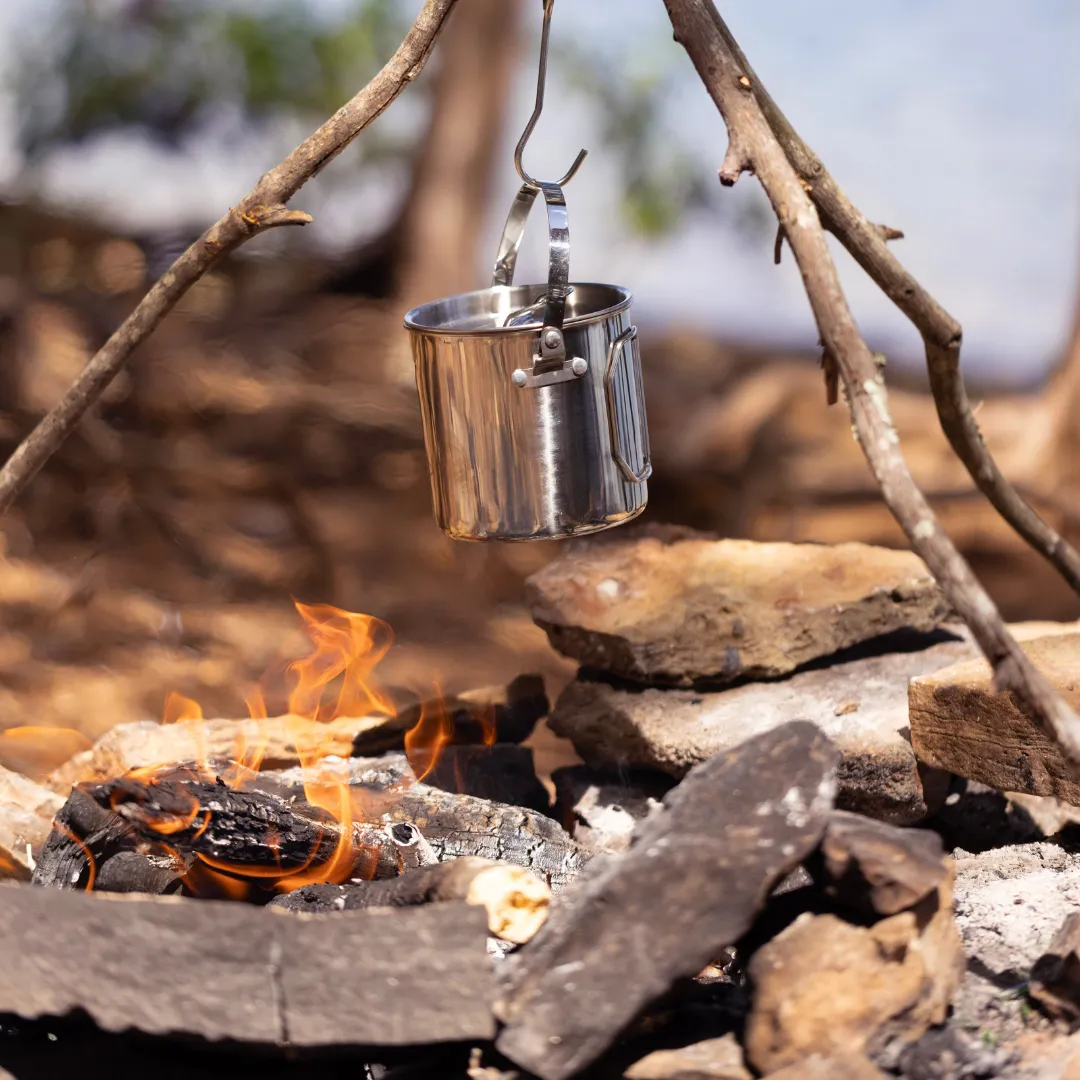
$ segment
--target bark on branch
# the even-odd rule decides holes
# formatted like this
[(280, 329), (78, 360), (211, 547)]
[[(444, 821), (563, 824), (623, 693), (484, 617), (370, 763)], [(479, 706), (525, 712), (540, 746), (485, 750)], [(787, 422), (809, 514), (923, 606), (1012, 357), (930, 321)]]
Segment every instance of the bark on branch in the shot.
[[(767, 194), (799, 266), (824, 348), (839, 369), (858, 439), (890, 509), (914, 548), (927, 564), (993, 666), (998, 686), (1009, 690), (1058, 743), (1074, 765), (1080, 766), (1080, 720), (1032, 665), (1007, 630), (996, 607), (937, 520), (906, 466), (889, 412), (883, 374), (856, 327), (829, 252), (823, 222), (811, 195), (827, 175), (818, 161), (807, 178), (787, 154), (802, 144), (784, 119), (788, 135), (779, 139), (762, 104), (766, 96), (711, 0), (664, 0), (678, 42), (685, 48), (725, 122), (731, 142), (740, 148)], [(829, 204), (827, 222), (847, 221), (850, 235), (859, 238), (858, 251), (851, 249), (876, 280), (890, 282), (886, 290), (894, 299), (894, 274), (904, 273), (886, 249), (883, 236), (844, 200), (846, 218), (838, 201)], [(949, 364), (954, 372), (960, 329), (910, 278), (901, 306), (921, 327), (954, 328), (927, 338), (928, 349), (936, 350), (939, 375)], [(772, 105), (773, 122), (783, 115)], [(1055, 549), (1055, 564), (1060, 565), (1060, 549)]]
[(285, 207), (294, 194), (344, 149), (387, 108), (424, 67), (440, 31), (457, 0), (427, 0), (410, 31), (385, 67), (359, 92), (281, 162), (265, 174), (237, 206), (229, 210), (174, 262), (129, 316), (90, 361), (60, 401), (19, 446), (0, 472), (0, 514), (7, 510), (29, 482), (58, 449), (88, 409), (93, 406), (136, 349), (199, 278), (242, 243), (272, 227), (310, 223), (311, 215)]
[[(924, 339), (930, 384), (942, 429), (979, 489), (1022, 538), (1056, 567), (1071, 587), (1080, 594), (1080, 554), (1034, 511), (1002, 474), (984, 442), (969, 401), (959, 367), (962, 326), (916, 281), (888, 248), (885, 241), (903, 238), (903, 232), (870, 222), (848, 198), (813, 151), (798, 134), (762, 84), (724, 22), (714, 8), (713, 30), (740, 69), (744, 92), (749, 85), (762, 114), (817, 209), (825, 229), (832, 232), (870, 277), (909, 319)], [(779, 261), (780, 237), (778, 233), (775, 258)], [(739, 133), (731, 132), (733, 146)]]

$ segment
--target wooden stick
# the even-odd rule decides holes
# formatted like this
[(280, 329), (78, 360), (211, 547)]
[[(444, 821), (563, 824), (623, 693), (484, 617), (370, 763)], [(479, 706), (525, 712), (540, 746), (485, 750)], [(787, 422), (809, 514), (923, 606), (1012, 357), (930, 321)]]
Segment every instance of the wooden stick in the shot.
[(410, 870), (437, 865), (440, 861), (431, 846), (417, 827), (408, 821), (387, 825), (385, 832), (396, 849), (399, 869), (402, 874)]
[(799, 176), (765, 118), (749, 68), (711, 0), (664, 0), (678, 41), (684, 46), (728, 127), (729, 144), (720, 173), (721, 182), (731, 185), (743, 171), (753, 171), (765, 189), (798, 263), (824, 347), (835, 360), (844, 384), (856, 434), (889, 508), (917, 553), (922, 557), (994, 668), (998, 687), (1012, 691), (1018, 700), (1058, 743), (1074, 766), (1080, 765), (1080, 720), (1024, 655), (1004, 625), (996, 607), (937, 520), (913, 478), (900, 450), (898, 435), (890, 417), (883, 373), (857, 328), (841, 288), (817, 210), (806, 189), (814, 184)]
[[(932, 393), (942, 429), (979, 489), (1023, 539), (1055, 566), (1072, 588), (1080, 593), (1080, 554), (1034, 511), (1002, 474), (984, 442), (969, 401), (959, 367), (962, 327), (902, 265), (885, 242), (904, 236), (897, 230), (871, 223), (848, 198), (810, 147), (804, 142), (763, 85), (720, 15), (713, 10), (715, 29), (734, 58), (772, 132), (820, 213), (822, 226), (835, 235), (868, 275), (910, 320), (923, 336)], [(721, 182), (733, 184), (735, 179), (721, 172)]]
[(531, 939), (546, 919), (552, 892), (535, 874), (519, 866), (475, 857), (466, 857), (424, 867), (398, 877), (379, 881), (362, 881), (339, 885), (309, 885), (274, 899), (269, 906), (296, 912), (316, 914), (384, 907), (414, 906), (426, 903), (460, 901), (486, 908), (489, 932), (505, 941), (521, 944)]
[(422, 71), (439, 33), (458, 0), (428, 0), (401, 45), (381, 71), (367, 85), (274, 168), (265, 173), (236, 207), (229, 210), (177, 259), (81, 372), (58, 404), (39, 423), (0, 470), (0, 513), (4, 512), (59, 447), (124, 366), (138, 345), (149, 336), (190, 287), (228, 254), (253, 237), (273, 227), (305, 224), (313, 220), (309, 214), (286, 206), (291, 197), (373, 122)]

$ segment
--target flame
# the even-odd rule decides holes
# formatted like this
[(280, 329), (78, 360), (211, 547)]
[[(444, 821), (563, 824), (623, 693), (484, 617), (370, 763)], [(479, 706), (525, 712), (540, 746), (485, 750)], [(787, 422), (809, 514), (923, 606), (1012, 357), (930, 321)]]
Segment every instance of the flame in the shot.
[(406, 757), (418, 781), (423, 781), (434, 769), (445, 746), (452, 741), (455, 724), (440, 695), (434, 703), (422, 703), (418, 721), (404, 736)]
[[(183, 878), (187, 890), (198, 895), (250, 900), (269, 891), (290, 891), (307, 883), (340, 883), (351, 877), (372, 877), (378, 852), (360, 842), (357, 824), (378, 821), (386, 794), (375, 797), (349, 785), (349, 768), (333, 755), (341, 753), (340, 733), (328, 726), (334, 719), (397, 715), (393, 702), (376, 682), (375, 669), (392, 645), (391, 627), (373, 616), (349, 612), (324, 603), (310, 605), (294, 601), (312, 649), (284, 668), (287, 715), (271, 719), (262, 687), (252, 689), (245, 697), (250, 720), (239, 723), (227, 766), (211, 761), (203, 711), (199, 703), (175, 691), (167, 694), (161, 723), (189, 725), (195, 735), (196, 761), (182, 764), (169, 763), (132, 769), (120, 779), (109, 800), (114, 810), (124, 803), (124, 815), (137, 819), (145, 831), (155, 836), (154, 848), (178, 858), (179, 833), (191, 844), (211, 826), (214, 811), (181, 785), (169, 784), (156, 789), (162, 798), (147, 798), (147, 786), (185, 779), (243, 789), (258, 773), (271, 740), (283, 732), (299, 758), (305, 799), (309, 805), (324, 812), (329, 822), (304, 861), (292, 853), (286, 866), (273, 836), (269, 842), (276, 855), (273, 866), (236, 865), (207, 852), (197, 852)], [(441, 699), (420, 708), (418, 720), (404, 736), (406, 756), (418, 781), (431, 774), (454, 732), (453, 717)], [(495, 742), (494, 712), (479, 716), (486, 745)], [(18, 743), (20, 728), (0, 735), (0, 748)], [(56, 732), (51, 738), (77, 735), (80, 750), (91, 744), (76, 732)], [(67, 750), (56, 764), (69, 759), (74, 751)], [(96, 872), (91, 857), (89, 888)], [(44, 729), (24, 729), (38, 737)]]

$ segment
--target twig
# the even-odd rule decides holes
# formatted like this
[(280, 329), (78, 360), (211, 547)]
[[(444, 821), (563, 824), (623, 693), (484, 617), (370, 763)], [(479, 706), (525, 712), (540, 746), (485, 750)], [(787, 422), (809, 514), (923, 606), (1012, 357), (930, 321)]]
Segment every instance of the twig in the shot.
[[(719, 37), (750, 87), (765, 119), (820, 214), (823, 227), (834, 234), (865, 271), (916, 327), (924, 339), (931, 389), (943, 431), (980, 490), (1021, 537), (1054, 565), (1073, 589), (1080, 593), (1080, 554), (1034, 511), (1002, 474), (984, 442), (972, 412), (959, 367), (962, 330), (960, 324), (918, 283), (886, 246), (886, 241), (903, 237), (902, 231), (872, 223), (852, 204), (820, 160), (798, 134), (766, 90), (717, 11), (710, 12), (711, 32)], [(775, 247), (778, 261), (780, 240)]]
[(757, 94), (747, 94), (742, 83), (750, 69), (710, 0), (664, 0), (678, 41), (684, 46), (728, 127), (730, 137), (748, 152), (751, 167), (765, 189), (797, 261), (824, 347), (840, 369), (858, 440), (880, 486), (887, 505), (990, 661), (999, 687), (1009, 690), (1058, 743), (1074, 765), (1080, 765), (1080, 721), (1023, 653), (1005, 627), (998, 610), (935, 517), (906, 465), (889, 412), (883, 372), (857, 329), (843, 293), (816, 207), (764, 114)]
[(93, 406), (136, 349), (199, 278), (241, 244), (272, 227), (310, 223), (310, 215), (285, 205), (307, 181), (317, 174), (387, 108), (424, 67), (440, 30), (458, 0), (427, 0), (410, 31), (385, 67), (358, 93), (272, 170), (264, 174), (247, 196), (206, 231), (172, 265), (90, 361), (60, 401), (19, 446), (0, 472), (0, 514), (8, 509), (29, 482), (57, 450), (89, 408)]

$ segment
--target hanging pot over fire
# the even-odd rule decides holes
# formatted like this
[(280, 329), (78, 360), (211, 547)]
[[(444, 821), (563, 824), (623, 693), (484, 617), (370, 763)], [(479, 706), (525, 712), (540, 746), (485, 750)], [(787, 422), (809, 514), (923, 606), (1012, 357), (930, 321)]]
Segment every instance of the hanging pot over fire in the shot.
[[(595, 532), (635, 518), (645, 507), (651, 465), (636, 327), (630, 321), (631, 292), (621, 286), (569, 282), (569, 228), (563, 186), (575, 175), (585, 156), (584, 150), (559, 182), (537, 181), (522, 168), (522, 153), (542, 110), (550, 19), (554, 0), (545, 0), (536, 106), (515, 151), (515, 165), (524, 182), (511, 207), (497, 255), (492, 287), (420, 305), (404, 317), (412, 346), (437, 521), (452, 538), (477, 541), (549, 539)], [(526, 220), (537, 195), (543, 193), (549, 231), (549, 268), (547, 284), (514, 286), (514, 270)]]

